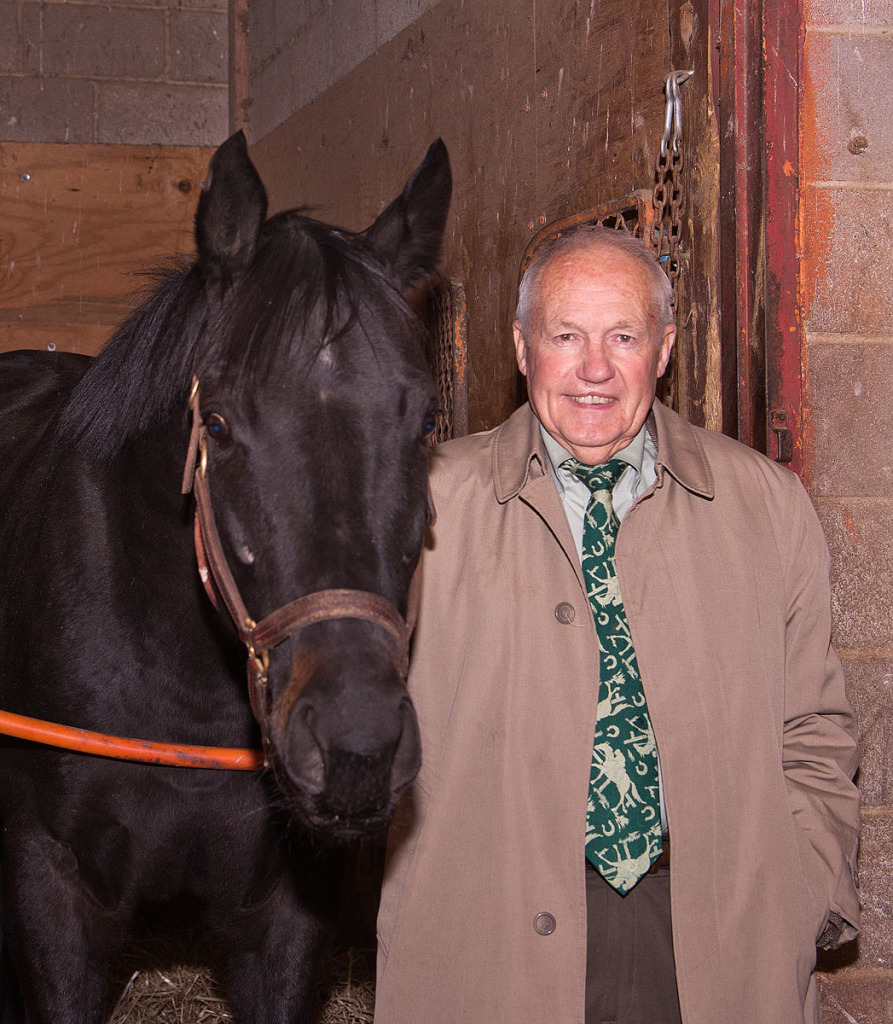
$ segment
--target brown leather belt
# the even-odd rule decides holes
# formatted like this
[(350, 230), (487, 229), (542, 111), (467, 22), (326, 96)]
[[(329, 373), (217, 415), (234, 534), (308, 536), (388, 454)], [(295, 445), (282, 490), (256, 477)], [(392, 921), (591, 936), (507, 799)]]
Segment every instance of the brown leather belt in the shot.
[(670, 868), (670, 841), (669, 836), (664, 836), (662, 840), (662, 851), (658, 858), (653, 863), (649, 869), (648, 874), (655, 874), (662, 871), (668, 871)]

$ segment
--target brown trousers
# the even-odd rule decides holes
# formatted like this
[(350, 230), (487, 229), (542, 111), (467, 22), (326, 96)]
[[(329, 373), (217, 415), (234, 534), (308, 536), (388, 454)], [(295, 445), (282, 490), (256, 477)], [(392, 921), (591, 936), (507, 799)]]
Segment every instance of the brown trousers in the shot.
[(681, 1024), (675, 975), (670, 906), (670, 872), (666, 869), (647, 875), (623, 898), (595, 870), (587, 867), (586, 878), (588, 932), (585, 1024)]

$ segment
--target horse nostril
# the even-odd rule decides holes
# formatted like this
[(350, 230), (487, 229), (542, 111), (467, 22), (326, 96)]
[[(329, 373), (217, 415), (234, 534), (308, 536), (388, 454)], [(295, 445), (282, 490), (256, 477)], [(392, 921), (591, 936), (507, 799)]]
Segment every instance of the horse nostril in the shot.
[(416, 716), (410, 700), (406, 698), (401, 702), (400, 711), (402, 727), (394, 757), (391, 774), (391, 790), (396, 797), (407, 788), (417, 775), (421, 762), (421, 745)]
[(320, 794), (325, 789), (325, 769), (322, 745), (317, 734), (315, 708), (308, 702), (299, 702), (293, 709), (289, 719), (287, 744), (290, 753), (289, 764), (289, 772), (295, 783), (313, 794)]

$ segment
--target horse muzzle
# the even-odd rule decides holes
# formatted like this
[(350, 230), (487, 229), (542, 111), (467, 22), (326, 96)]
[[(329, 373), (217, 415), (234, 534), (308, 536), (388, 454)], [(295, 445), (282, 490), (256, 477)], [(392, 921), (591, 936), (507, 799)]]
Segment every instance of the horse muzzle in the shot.
[(401, 795), (414, 779), (420, 766), (421, 751), (417, 721), (400, 672), (391, 659), (377, 651), (351, 644), (342, 662), (334, 663), (332, 654), (320, 648), (305, 647), (293, 657), (288, 685), (272, 698), (267, 752), (278, 786), (292, 812), (314, 830), (341, 838), (377, 833), (386, 828)]

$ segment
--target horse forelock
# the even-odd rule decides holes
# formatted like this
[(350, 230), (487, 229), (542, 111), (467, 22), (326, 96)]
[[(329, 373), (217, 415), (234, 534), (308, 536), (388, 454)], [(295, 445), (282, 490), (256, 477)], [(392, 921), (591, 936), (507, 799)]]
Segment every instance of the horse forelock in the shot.
[(359, 236), (334, 229), (292, 211), (271, 219), (251, 270), (238, 288), (233, 289), (217, 312), (225, 329), (210, 332), (217, 340), (207, 345), (199, 358), (199, 377), (207, 372), (230, 390), (261, 387), (293, 366), (303, 377), (347, 362), (340, 355), (361, 345), (371, 349), (356, 360), (402, 358), (394, 339), (421, 331), (421, 323), (381, 264)]
[(376, 359), (388, 332), (374, 339), (365, 320), (371, 307), (405, 321), (416, 319), (382, 266), (358, 236), (331, 228), (293, 211), (274, 216), (265, 227), (252, 263), (225, 285), (203, 281), (194, 263), (184, 257), (155, 273), (156, 288), (115, 333), (70, 394), (54, 431), (57, 445), (76, 446), (98, 460), (113, 457), (129, 441), (179, 415), (186, 424), (186, 399), (193, 374), (208, 372), (227, 381), (227, 388), (257, 387), (288, 362), (310, 368), (322, 357), (323, 366), (337, 356), (338, 346), (360, 325), (360, 333), (376, 350)]

